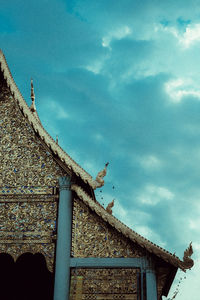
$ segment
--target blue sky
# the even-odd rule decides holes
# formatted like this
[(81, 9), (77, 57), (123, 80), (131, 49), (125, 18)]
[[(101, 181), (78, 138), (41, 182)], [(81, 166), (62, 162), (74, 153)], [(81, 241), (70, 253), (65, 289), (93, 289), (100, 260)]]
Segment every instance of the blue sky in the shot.
[[(200, 1), (168, 0), (164, 1), (108, 0), (95, 1), (83, 0), (63, 1), (59, 0), (39, 1), (10, 0), (1, 2), (0, 21), (0, 46), (4, 53), (13, 76), (26, 101), (30, 104), (30, 77), (34, 80), (37, 110), (44, 126), (54, 139), (58, 135), (59, 143), (67, 153), (94, 177), (107, 161), (110, 161), (105, 187), (96, 191), (97, 199), (105, 206), (115, 197), (114, 215), (139, 233), (156, 243), (181, 257), (189, 242), (193, 240), (195, 267), (187, 273), (180, 286), (180, 291), (176, 297), (177, 300), (199, 300), (198, 289), (200, 238), (200, 70)], [(171, 290), (171, 296), (176, 288), (175, 284)], [(183, 275), (179, 273), (177, 280)]]

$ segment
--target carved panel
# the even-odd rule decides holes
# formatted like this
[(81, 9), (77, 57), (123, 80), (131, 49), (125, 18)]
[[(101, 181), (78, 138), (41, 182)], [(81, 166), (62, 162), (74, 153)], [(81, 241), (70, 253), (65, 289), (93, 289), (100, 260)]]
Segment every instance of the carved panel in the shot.
[(44, 254), (49, 270), (53, 272), (53, 266), (55, 249), (55, 245), (52, 239), (55, 239), (57, 211), (57, 205), (56, 196), (54, 195), (55, 189), (58, 185), (58, 178), (66, 173), (54, 159), (47, 147), (44, 145), (24, 116), (2, 79), (0, 73), (0, 174), (0, 253), (8, 253), (12, 255), (14, 259), (25, 252), (29, 252), (34, 253), (39, 252)]
[(71, 272), (70, 300), (93, 299), (103, 300), (110, 299), (127, 299), (137, 300), (137, 292), (138, 288), (137, 283), (137, 273), (139, 276), (139, 269), (77, 269), (73, 268)]
[(57, 210), (57, 202), (35, 202), (31, 201), (31, 202), (7, 203), (0, 203), (0, 231), (20, 231), (24, 232), (29, 231), (46, 231), (50, 232), (55, 230), (55, 226)]
[(80, 200), (74, 200), (73, 212), (72, 239), (72, 251), (71, 255), (75, 257), (139, 257), (144, 256), (143, 250), (141, 249), (105, 222), (97, 215), (92, 211)]
[(48, 149), (46, 150), (40, 140), (36, 135), (33, 129), (21, 112), (10, 93), (9, 89), (4, 89), (3, 93), (0, 91), (0, 186), (34, 186), (38, 187), (47, 186), (53, 186), (58, 185), (58, 179), (60, 176), (64, 176), (64, 172), (52, 157)]

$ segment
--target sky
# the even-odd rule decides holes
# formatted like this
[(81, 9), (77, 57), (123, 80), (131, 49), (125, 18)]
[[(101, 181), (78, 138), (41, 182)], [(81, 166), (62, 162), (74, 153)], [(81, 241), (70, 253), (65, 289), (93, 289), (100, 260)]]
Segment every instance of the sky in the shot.
[(193, 242), (195, 266), (188, 273), (179, 272), (168, 296), (170, 300), (178, 288), (177, 300), (199, 300), (200, 256), (200, 54), (200, 0), (142, 0), (67, 0), (36, 0), (32, 1), (18, 0), (1, 0), (0, 21), (0, 47), (3, 51), (14, 79), (26, 101), (30, 106), (30, 79), (33, 78), (35, 91), (37, 111), (44, 127), (55, 140), (57, 135), (60, 146), (80, 165), (95, 178), (98, 172), (109, 162), (104, 188), (96, 189), (96, 199), (106, 207), (109, 202), (115, 199), (113, 214), (131, 228), (162, 247), (182, 258), (184, 250)]

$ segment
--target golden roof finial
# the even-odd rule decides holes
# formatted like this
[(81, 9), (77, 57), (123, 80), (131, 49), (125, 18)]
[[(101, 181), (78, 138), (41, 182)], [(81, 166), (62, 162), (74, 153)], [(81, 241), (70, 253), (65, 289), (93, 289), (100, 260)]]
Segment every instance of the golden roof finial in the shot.
[(33, 112), (37, 111), (36, 110), (35, 101), (35, 97), (33, 84), (33, 80), (31, 78), (31, 97), (32, 103), (30, 107), (30, 110)]

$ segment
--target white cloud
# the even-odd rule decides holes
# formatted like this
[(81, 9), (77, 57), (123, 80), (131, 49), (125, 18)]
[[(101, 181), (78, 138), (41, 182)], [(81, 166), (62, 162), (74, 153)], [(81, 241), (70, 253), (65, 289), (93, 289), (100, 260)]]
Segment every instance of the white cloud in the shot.
[(154, 155), (147, 155), (149, 156), (145, 156), (139, 159), (139, 161), (141, 165), (144, 169), (152, 170), (156, 171), (154, 170), (160, 169), (160, 168), (162, 165), (162, 163), (160, 159), (159, 159)]
[[(138, 224), (143, 224), (145, 219), (147, 221), (151, 219), (151, 216), (147, 213), (140, 210), (133, 208), (135, 209), (129, 208), (125, 208), (125, 205), (121, 205), (120, 203), (123, 203), (123, 199), (120, 199), (120, 202), (116, 197), (115, 199), (115, 203), (113, 209), (113, 214), (122, 222), (134, 230), (136, 230), (136, 226), (141, 226)], [(106, 194), (104, 198), (105, 198), (107, 203), (111, 202), (112, 201), (114, 197), (110, 194)]]
[(65, 110), (64, 110), (62, 106), (58, 104), (58, 102), (51, 100), (47, 100), (49, 110), (54, 113), (55, 117), (58, 119), (68, 119), (69, 117), (69, 116)]
[(166, 26), (160, 25), (160, 24), (155, 26), (155, 32), (159, 32), (160, 31), (172, 34), (177, 40), (180, 45), (182, 50), (190, 48), (192, 46), (200, 41), (200, 23), (195, 23), (197, 24), (188, 24), (188, 25), (185, 30), (185, 32), (180, 32), (176, 27), (170, 26)]
[(82, 162), (82, 166), (89, 174), (93, 174), (95, 177), (97, 174), (100, 170), (97, 170), (97, 168), (96, 164), (90, 161), (84, 161)]
[(174, 198), (174, 194), (168, 189), (164, 187), (157, 186), (152, 184), (148, 184), (150, 185), (146, 185), (143, 191), (141, 191), (141, 192), (137, 198), (138, 201), (144, 204), (151, 205), (155, 205), (161, 201), (166, 200), (171, 200)]
[(179, 103), (185, 95), (186, 96), (191, 96), (195, 97), (200, 98), (200, 89), (195, 87), (194, 82), (193, 84), (192, 80), (180, 78), (176, 78), (178, 79), (171, 80), (165, 83), (165, 90), (166, 92), (170, 97), (173, 102)]
[(122, 27), (121, 27), (112, 31), (109, 33), (108, 34), (108, 35), (103, 37), (102, 40), (102, 45), (103, 47), (107, 47), (110, 48), (110, 44), (113, 39), (121, 40), (121, 39), (126, 37), (127, 36), (131, 34), (131, 30), (128, 26), (124, 26)]
[(191, 219), (189, 221), (189, 228), (195, 230), (199, 230), (200, 226), (200, 220), (198, 219), (199, 220)]
[(189, 48), (191, 46), (195, 43), (199, 42), (200, 40), (200, 24), (198, 23), (193, 25), (188, 25), (188, 26), (182, 37), (179, 37), (179, 41), (185, 48)]
[(94, 137), (95, 141), (100, 142), (101, 142), (105, 139), (104, 138), (100, 133), (96, 133), (93, 137)]
[(176, 277), (170, 290), (168, 297), (163, 297), (163, 300), (172, 299), (173, 296), (177, 289), (178, 292), (176, 297), (174, 298), (177, 300), (190, 300), (188, 299), (195, 300), (199, 300), (199, 288), (200, 268), (200, 259), (196, 260), (193, 268), (185, 273), (179, 270), (177, 273)]
[(98, 59), (100, 60), (94, 61), (90, 64), (86, 66), (85, 65), (85, 69), (95, 74), (99, 74), (103, 66), (105, 58), (101, 59), (103, 60)]
[(135, 226), (134, 230), (141, 235), (146, 238), (157, 244), (161, 247), (165, 248), (166, 247), (166, 243), (163, 242), (158, 234), (157, 234), (152, 230), (148, 227), (146, 226)]

